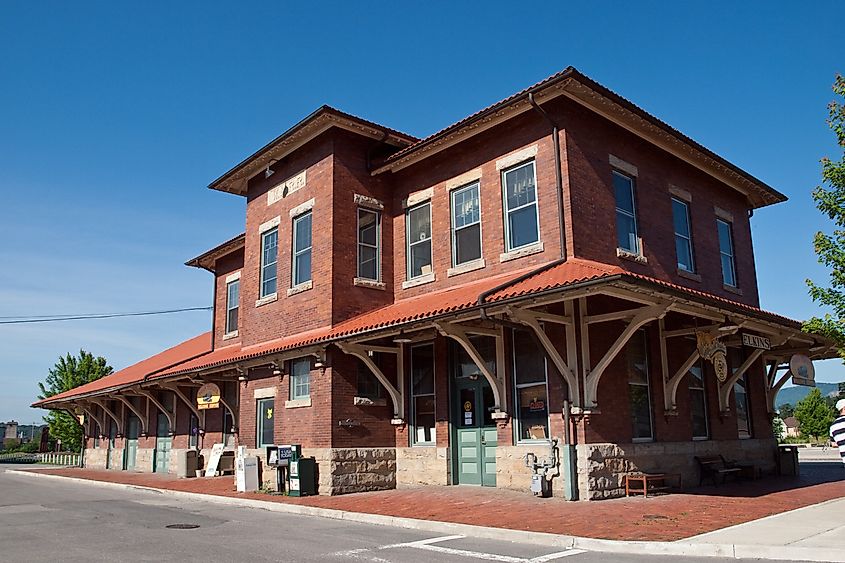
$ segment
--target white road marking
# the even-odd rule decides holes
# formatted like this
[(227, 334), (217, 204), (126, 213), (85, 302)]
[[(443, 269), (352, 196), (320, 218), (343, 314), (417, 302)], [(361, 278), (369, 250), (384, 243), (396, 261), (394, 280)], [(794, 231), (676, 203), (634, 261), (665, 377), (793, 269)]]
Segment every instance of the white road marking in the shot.
[(333, 553), (334, 556), (357, 559), (364, 557), (372, 561), (381, 562), (385, 560), (376, 557), (363, 554), (368, 552), (404, 548), (409, 548), (456, 556), (508, 563), (545, 563), (573, 555), (584, 553), (584, 550), (576, 549), (569, 549), (532, 558), (525, 558), (439, 546), (433, 544), (459, 539), (463, 539), (467, 536), (459, 535), (450, 535), (409, 542), (385, 545), (370, 549), (357, 549)]

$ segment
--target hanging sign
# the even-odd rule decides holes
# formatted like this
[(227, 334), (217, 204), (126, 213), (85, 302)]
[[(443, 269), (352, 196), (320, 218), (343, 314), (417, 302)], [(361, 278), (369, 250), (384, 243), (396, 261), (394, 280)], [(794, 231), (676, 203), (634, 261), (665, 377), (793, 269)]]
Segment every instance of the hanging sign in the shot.
[(719, 340), (717, 336), (709, 332), (696, 332), (697, 344), (697, 348), (700, 356), (704, 359), (711, 362), (718, 380), (723, 383), (727, 380), (728, 374), (728, 369), (726, 355), (727, 348), (725, 344)]
[(742, 333), (742, 339), (743, 345), (753, 348), (765, 350), (771, 350), (771, 342), (769, 338), (764, 337), (746, 333)]
[(789, 365), (792, 376), (792, 384), (797, 385), (808, 386), (815, 387), (815, 372), (813, 363), (807, 356), (800, 354), (795, 354), (790, 359)]
[(206, 383), (197, 391), (197, 404), (198, 410), (214, 409), (219, 408), (221, 393), (219, 386), (213, 383)]

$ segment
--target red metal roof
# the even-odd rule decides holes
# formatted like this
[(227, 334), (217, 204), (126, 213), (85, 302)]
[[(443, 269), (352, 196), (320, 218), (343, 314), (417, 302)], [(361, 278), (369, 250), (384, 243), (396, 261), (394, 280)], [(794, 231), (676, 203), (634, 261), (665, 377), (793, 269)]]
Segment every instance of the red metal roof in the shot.
[(206, 332), (159, 353), (102, 378), (78, 387), (33, 403), (34, 407), (65, 398), (126, 386), (142, 382), (148, 375), (206, 354), (211, 351), (212, 340), (210, 332)]
[(668, 282), (630, 272), (620, 267), (578, 258), (570, 258), (564, 262), (541, 270), (531, 276), (531, 268), (487, 278), (462, 285), (405, 299), (347, 320), (332, 327), (325, 327), (251, 346), (232, 345), (212, 350), (210, 333), (206, 333), (109, 376), (62, 394), (37, 402), (33, 407), (55, 400), (192, 372), (256, 358), (266, 355), (333, 341), (341, 338), (427, 319), (431, 319), (479, 307), (479, 295), (492, 291), (484, 301), (488, 304), (510, 300), (588, 282), (610, 281), (615, 279), (647, 284), (676, 292), (697, 300), (707, 300), (745, 313), (768, 318), (776, 322), (800, 328), (800, 322), (742, 303)]

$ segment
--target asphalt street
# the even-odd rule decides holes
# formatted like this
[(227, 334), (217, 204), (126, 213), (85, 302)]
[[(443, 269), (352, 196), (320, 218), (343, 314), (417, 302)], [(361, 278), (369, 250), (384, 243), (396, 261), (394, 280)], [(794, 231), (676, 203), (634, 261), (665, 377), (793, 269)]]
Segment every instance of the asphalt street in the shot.
[(537, 563), (564, 560), (575, 563), (598, 562), (701, 562), (736, 561), (732, 559), (665, 557), (649, 555), (621, 555), (558, 549), (535, 545), (458, 536), (447, 536), (405, 529), (272, 512), (254, 508), (240, 508), (199, 501), (189, 501), (146, 490), (121, 490), (92, 485), (15, 475), (5, 471), (19, 466), (0, 466), (0, 561), (18, 562), (160, 561), (341, 561), (404, 562), (412, 563), (489, 561)]

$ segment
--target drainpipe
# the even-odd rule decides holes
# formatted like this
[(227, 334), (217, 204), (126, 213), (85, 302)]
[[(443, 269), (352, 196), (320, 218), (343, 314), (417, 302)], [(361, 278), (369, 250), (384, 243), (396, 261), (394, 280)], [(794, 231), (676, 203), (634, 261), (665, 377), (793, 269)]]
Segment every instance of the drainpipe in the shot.
[(535, 102), (533, 93), (528, 93), (528, 100), (532, 107), (551, 125), (552, 129), (555, 163), (556, 191), (558, 211), (559, 229), (560, 257), (562, 259), (566, 257), (563, 207), (562, 192), (561, 151), (559, 137), (559, 128), (557, 124), (541, 106)]
[(571, 501), (578, 500), (577, 471), (577, 459), (576, 448), (571, 436), (570, 415), (570, 400), (566, 399), (563, 403), (564, 433), (564, 442), (562, 446), (561, 464), (563, 468), (564, 484), (564, 495), (566, 500)]

